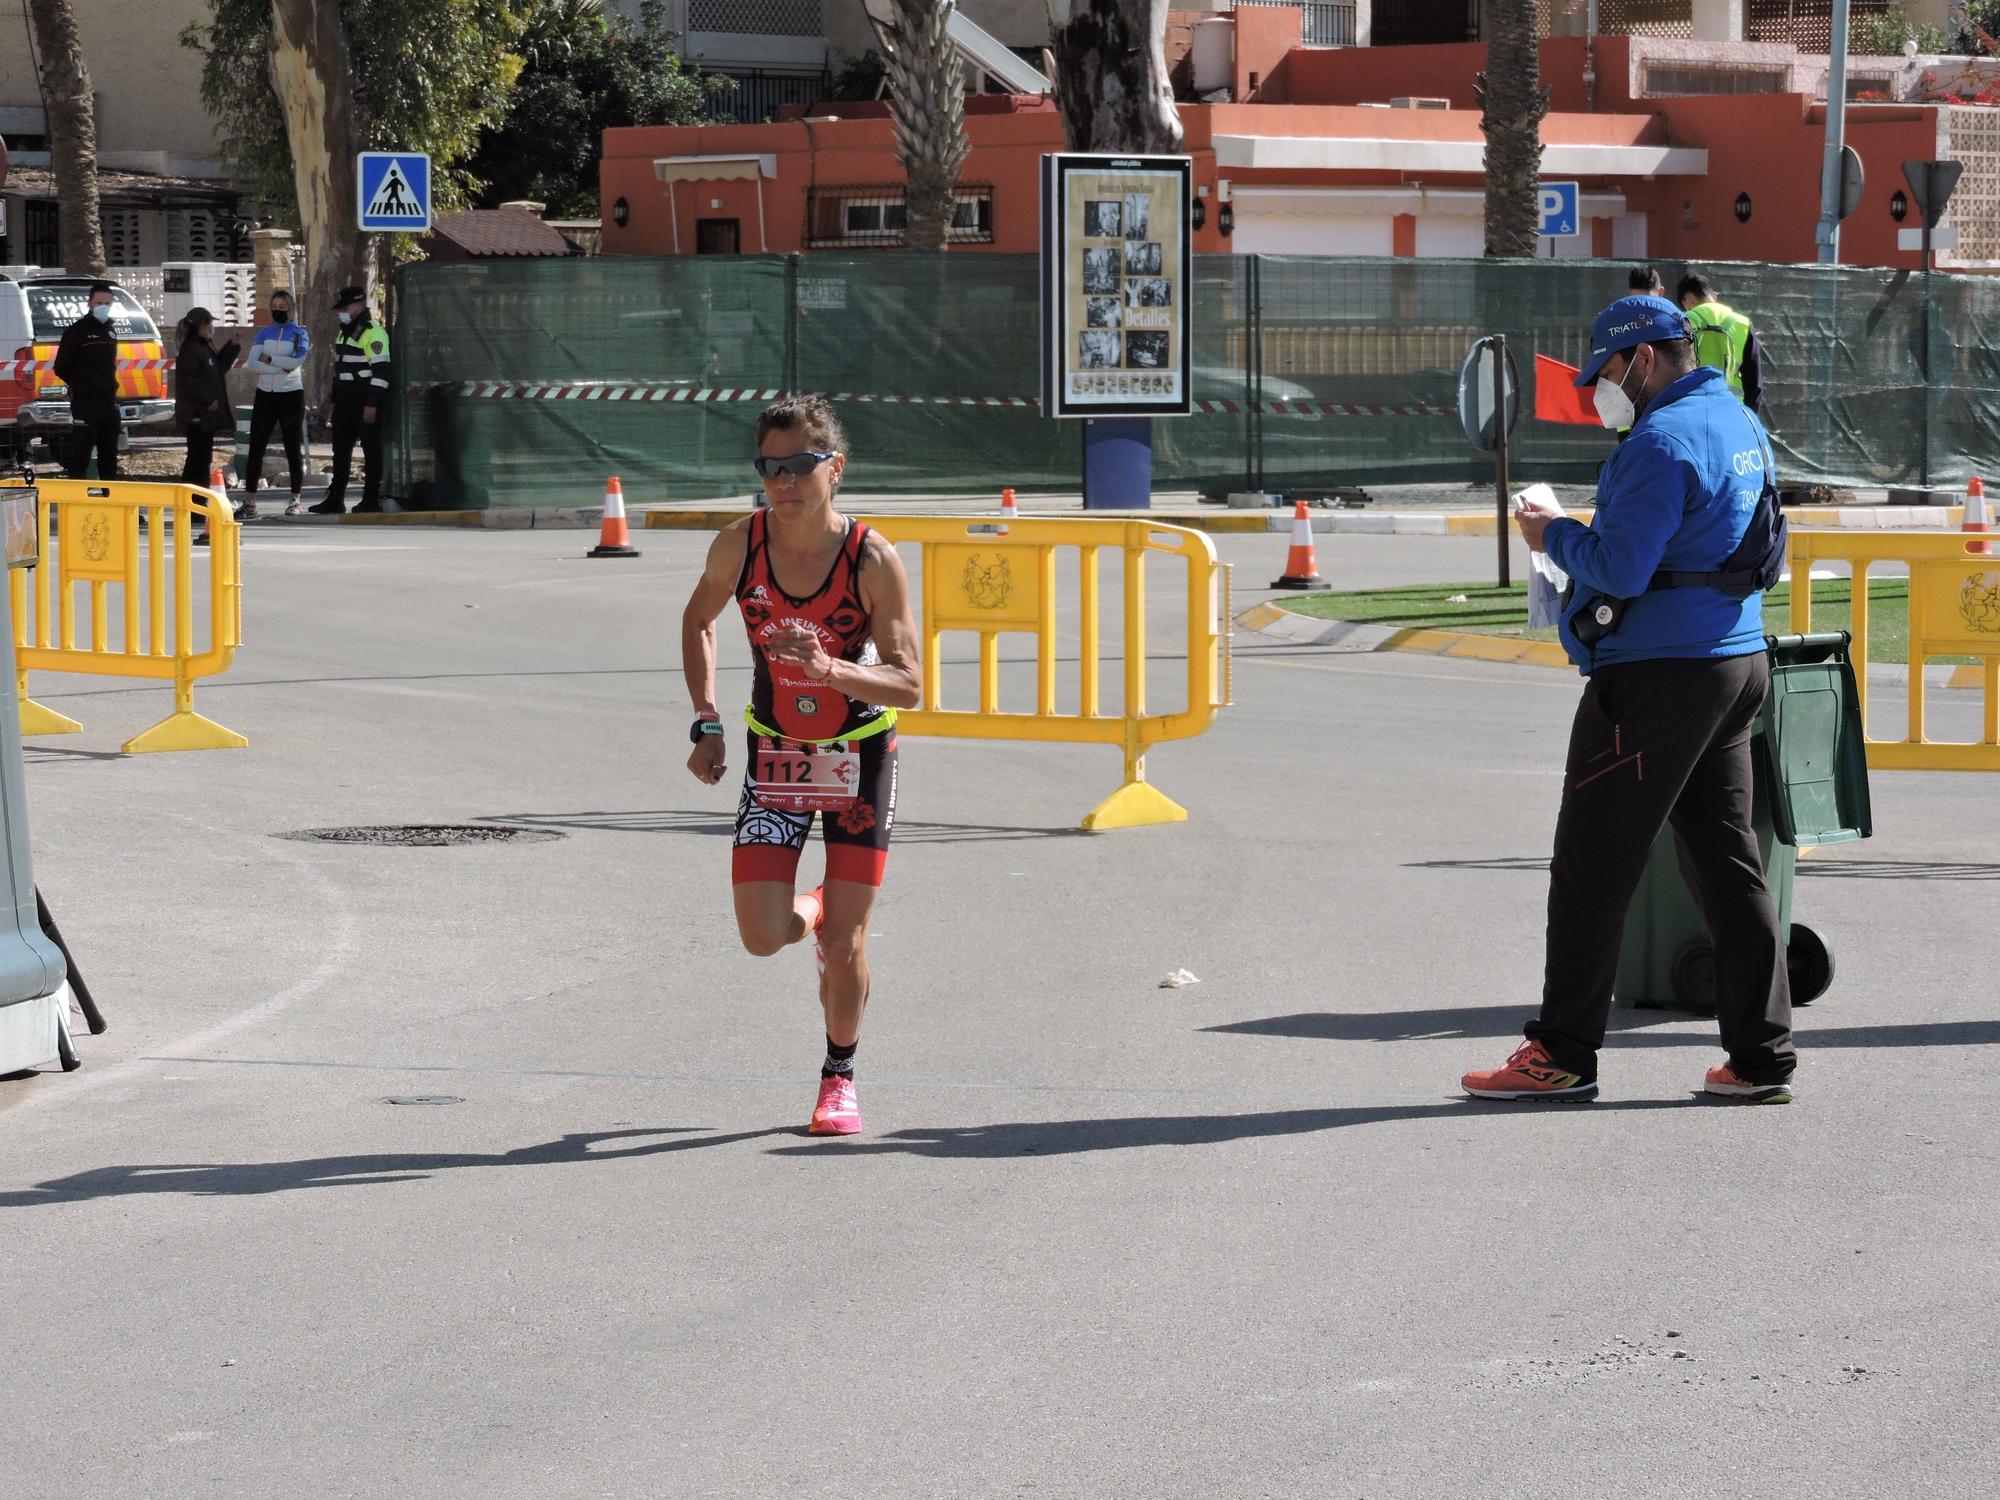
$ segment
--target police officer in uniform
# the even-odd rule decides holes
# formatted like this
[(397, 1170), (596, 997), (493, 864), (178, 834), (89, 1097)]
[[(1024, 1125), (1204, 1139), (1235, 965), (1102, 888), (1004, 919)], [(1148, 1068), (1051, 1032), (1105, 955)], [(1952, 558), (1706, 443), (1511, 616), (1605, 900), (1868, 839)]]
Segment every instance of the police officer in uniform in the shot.
[(1761, 347), (1751, 321), (1719, 300), (1710, 282), (1699, 274), (1684, 275), (1677, 288), (1677, 298), (1694, 331), (1694, 345), (1697, 362), (1722, 371), (1730, 390), (1762, 420), (1764, 413), (1764, 382)]
[(337, 515), (345, 512), (344, 498), (357, 437), (361, 445), (365, 467), (363, 498), (356, 513), (380, 512), (383, 412), (389, 393), (390, 350), (387, 332), (371, 317), (364, 287), (344, 288), (334, 305), (341, 328), (334, 346), (335, 362), (332, 421), (333, 473), (327, 498), (310, 508), (312, 513)]
[(1590, 387), (1602, 425), (1632, 429), (1601, 472), (1595, 517), (1588, 526), (1532, 502), (1518, 512), (1523, 538), (1576, 581), (1560, 622), (1561, 643), (1588, 680), (1572, 726), (1551, 871), (1543, 1002), (1522, 1046), (1500, 1067), (1467, 1073), (1463, 1087), (1476, 1098), (1584, 1101), (1597, 1095), (1597, 1053), (1604, 1043), (1626, 914), (1661, 828), (1671, 824), (1682, 868), (1715, 941), (1716, 1017), (1727, 1056), (1703, 1080), (1706, 1093), (1746, 1103), (1789, 1103), (1795, 1059), (1785, 947), (1751, 823), (1751, 738), (1770, 686), (1761, 597), (1782, 569), (1785, 543), (1768, 439), (1756, 416), (1734, 397), (1723, 373), (1696, 362), (1689, 318), (1665, 298), (1631, 295), (1609, 305), (1593, 326), (1592, 353), (1575, 384)]

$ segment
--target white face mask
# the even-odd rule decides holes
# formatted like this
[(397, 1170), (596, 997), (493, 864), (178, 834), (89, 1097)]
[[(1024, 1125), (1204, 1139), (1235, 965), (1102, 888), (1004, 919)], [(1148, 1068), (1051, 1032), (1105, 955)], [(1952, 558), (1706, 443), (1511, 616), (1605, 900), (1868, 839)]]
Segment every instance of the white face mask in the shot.
[[(1616, 431), (1632, 426), (1638, 415), (1634, 401), (1625, 393), (1622, 376), (1619, 381), (1609, 381), (1600, 378), (1593, 387), (1593, 402), (1602, 426), (1608, 430)], [(1627, 374), (1637, 364), (1635, 359), (1628, 363)]]

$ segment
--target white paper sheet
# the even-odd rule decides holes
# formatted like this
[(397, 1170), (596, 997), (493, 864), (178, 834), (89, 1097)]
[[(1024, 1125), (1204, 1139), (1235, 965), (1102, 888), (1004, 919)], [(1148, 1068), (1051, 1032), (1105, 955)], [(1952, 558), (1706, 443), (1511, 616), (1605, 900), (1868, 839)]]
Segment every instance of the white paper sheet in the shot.
[[(1560, 622), (1561, 598), (1570, 581), (1566, 572), (1552, 562), (1545, 553), (1531, 552), (1528, 585), (1528, 625), (1531, 629), (1553, 627)], [(1537, 502), (1540, 508), (1553, 508), (1558, 516), (1564, 513), (1552, 490), (1545, 484), (1536, 484), (1514, 496), (1514, 507), (1517, 513), (1531, 502)]]

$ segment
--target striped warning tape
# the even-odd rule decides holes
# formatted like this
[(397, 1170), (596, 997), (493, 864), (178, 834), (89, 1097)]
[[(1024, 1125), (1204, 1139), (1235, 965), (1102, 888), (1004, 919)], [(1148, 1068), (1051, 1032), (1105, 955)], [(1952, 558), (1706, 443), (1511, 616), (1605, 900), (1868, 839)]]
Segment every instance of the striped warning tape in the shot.
[[(768, 403), (787, 393), (780, 390), (749, 388), (695, 388), (679, 382), (629, 381), (556, 381), (552, 382), (463, 382), (407, 386), (407, 393), (450, 392), (475, 399), (656, 402), (665, 403)], [(1201, 414), (1327, 417), (1431, 417), (1452, 415), (1452, 409), (1435, 405), (1282, 401), (1258, 403), (1206, 400), (1192, 403)], [(1041, 403), (1035, 398), (1016, 396), (957, 397), (846, 392), (825, 393), (834, 403), (1037, 409)]]
[[(0, 377), (41, 372), (53, 372), (55, 360), (30, 360), (0, 361)], [(116, 361), (117, 372), (126, 372), (173, 369), (175, 362), (171, 359), (162, 358), (158, 359), (123, 359)]]

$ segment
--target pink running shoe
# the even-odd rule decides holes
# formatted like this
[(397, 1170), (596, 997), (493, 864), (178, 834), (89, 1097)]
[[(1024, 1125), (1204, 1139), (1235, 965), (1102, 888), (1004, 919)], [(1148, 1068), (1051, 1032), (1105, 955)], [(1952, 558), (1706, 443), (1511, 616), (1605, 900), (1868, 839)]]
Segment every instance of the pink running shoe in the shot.
[(815, 1135), (847, 1135), (861, 1133), (863, 1126), (856, 1087), (851, 1076), (837, 1075), (821, 1079), (817, 1103), (809, 1125), (809, 1133)]

